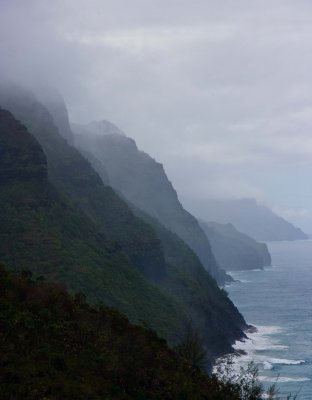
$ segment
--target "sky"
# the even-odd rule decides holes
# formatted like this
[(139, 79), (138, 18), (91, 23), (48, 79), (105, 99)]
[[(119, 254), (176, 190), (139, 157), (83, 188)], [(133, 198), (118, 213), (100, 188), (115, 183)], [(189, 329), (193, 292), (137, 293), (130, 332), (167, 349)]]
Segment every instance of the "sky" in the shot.
[(0, 76), (5, 79), (12, 79), (31, 85), (42, 82), (52, 85), (61, 92), (67, 104), (71, 121), (82, 123), (97, 120), (106, 119), (116, 124), (129, 136), (135, 139), (139, 147), (163, 164), (181, 200), (191, 207), (193, 199), (254, 197), (307, 231), (312, 233), (312, 89), (312, 2), (308, 0), (74, 0), (0, 0)]

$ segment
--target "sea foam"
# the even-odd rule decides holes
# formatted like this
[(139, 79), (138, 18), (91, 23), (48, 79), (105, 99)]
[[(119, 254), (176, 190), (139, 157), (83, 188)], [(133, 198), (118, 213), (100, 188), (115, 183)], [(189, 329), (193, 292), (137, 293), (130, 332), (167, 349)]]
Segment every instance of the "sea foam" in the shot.
[(284, 332), (283, 328), (276, 326), (255, 326), (256, 330), (253, 332), (247, 333), (247, 339), (236, 341), (233, 347), (236, 351), (236, 355), (233, 360), (233, 369), (238, 372), (241, 367), (246, 368), (249, 363), (254, 362), (260, 369), (260, 367), (264, 370), (272, 370), (278, 365), (299, 365), (305, 363), (305, 360), (298, 360), (283, 358), (273, 357), (263, 354), (268, 351), (280, 351), (287, 350), (288, 346), (280, 344), (276, 336), (282, 332)]
[(278, 383), (297, 382), (304, 382), (312, 380), (308, 377), (292, 377), (280, 376), (276, 378), (272, 377), (264, 376), (260, 376), (259, 379), (260, 380), (264, 382), (273, 383)]
[(292, 365), (297, 365), (304, 364), (305, 362), (305, 360), (292, 360), (286, 359), (272, 358), (268, 358), (267, 361), (272, 364)]

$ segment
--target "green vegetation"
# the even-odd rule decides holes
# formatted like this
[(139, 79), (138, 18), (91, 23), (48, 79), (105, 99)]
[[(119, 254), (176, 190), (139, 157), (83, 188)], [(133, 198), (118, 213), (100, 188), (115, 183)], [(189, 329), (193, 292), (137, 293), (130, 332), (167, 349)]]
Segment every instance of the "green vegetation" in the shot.
[(290, 393), (284, 395), (280, 395), (278, 387), (278, 382), (279, 376), (276, 377), (276, 382), (274, 383), (265, 390), (259, 378), (259, 372), (257, 366), (251, 361), (245, 368), (241, 367), (237, 370), (234, 366), (233, 355), (228, 355), (221, 360), (216, 367), (215, 373), (214, 375), (220, 383), (222, 383), (225, 387), (229, 385), (236, 387), (237, 393), (240, 399), (245, 400), (294, 400), (299, 399), (297, 394), (294, 395)]
[(85, 158), (61, 136), (51, 115), (36, 99), (32, 94), (17, 87), (0, 88), (0, 106), (7, 109), (26, 126), (29, 132), (38, 140), (47, 158), (49, 180), (58, 191), (64, 195), (71, 204), (82, 211), (98, 226), (98, 230), (108, 239), (118, 242), (133, 264), (149, 277), (156, 279), (160, 278), (165, 272), (165, 266), (161, 246), (152, 229), (142, 221), (134, 216), (129, 208), (123, 200), (115, 194), (111, 187), (103, 185), (102, 180)]
[(179, 344), (175, 349), (180, 356), (191, 365), (200, 369), (204, 371), (207, 370), (208, 364), (207, 353), (205, 350), (205, 346), (203, 338), (197, 330), (193, 326), (190, 322), (185, 330), (185, 332)]
[[(231, 350), (231, 345), (236, 339), (241, 338), (246, 325), (242, 317), (223, 291), (219, 289), (216, 283), (204, 269), (197, 257), (182, 240), (159, 224), (156, 220), (137, 217), (127, 204), (103, 183), (86, 159), (60, 136), (48, 111), (29, 94), (14, 93), (3, 100), (3, 94), (0, 90), (0, 102), (5, 103), (27, 125), (40, 144), (19, 124), (10, 129), (4, 113), (0, 133), (3, 152), (0, 161), (8, 159), (5, 176), (13, 178), (4, 180), (0, 187), (0, 257), (10, 269), (29, 269), (37, 276), (43, 275), (50, 280), (62, 282), (73, 292), (83, 291), (92, 304), (101, 303), (118, 308), (133, 322), (149, 326), (172, 344), (176, 344), (183, 329), (190, 317), (203, 336), (210, 361), (216, 356)], [(20, 174), (13, 176), (9, 170), (20, 163), (24, 166), (19, 170), (38, 169), (43, 174), (38, 177)], [(35, 151), (29, 152), (29, 148), (19, 149), (21, 139), (35, 144)], [(21, 152), (11, 155), (11, 145)]]
[(61, 285), (34, 282), (29, 280), (26, 274), (19, 276), (7, 274), (1, 266), (0, 273), (0, 307), (1, 311), (0, 360), (1, 369), (0, 380), (0, 399), (50, 399), (77, 400), (98, 399), (226, 399), (225, 395), (230, 389), (230, 385), (223, 385), (209, 378), (181, 360), (178, 355), (167, 347), (165, 341), (158, 338), (154, 333), (132, 325), (117, 311), (106, 307), (92, 308), (79, 295), (74, 298), (69, 297)]
[[(123, 194), (125, 198), (137, 207), (158, 220), (168, 229), (176, 234), (196, 253), (205, 269), (222, 285), (226, 279), (226, 275), (217, 264), (206, 236), (194, 216), (185, 210), (179, 200), (176, 192), (168, 178), (162, 165), (147, 154), (139, 150), (133, 140), (121, 134), (119, 129), (106, 121), (93, 122), (85, 126), (73, 126), (75, 135), (74, 139), (77, 146), (88, 152), (87, 157), (92, 154), (94, 158), (88, 158), (99, 174), (105, 177), (107, 172), (110, 183), (114, 189)], [(93, 162), (95, 157), (97, 161)]]
[[(213, 359), (216, 355), (226, 352), (231, 352), (231, 346), (241, 330), (247, 327), (244, 320), (237, 310), (230, 301), (225, 292), (221, 290), (216, 283), (202, 266), (197, 256), (178, 236), (167, 229), (155, 219), (132, 205), (131, 206), (134, 213), (152, 226), (163, 246), (165, 258), (167, 265), (167, 272), (166, 277), (157, 284), (176, 296), (182, 304), (194, 327), (200, 332), (205, 332), (205, 344), (210, 343), (207, 349), (208, 359)], [(185, 326), (187, 332), (190, 321), (188, 321)], [(210, 329), (213, 325), (214, 329)]]
[[(223, 291), (203, 268), (197, 257), (184, 242), (151, 217), (141, 214), (141, 219), (135, 216), (126, 203), (104, 186), (89, 164), (59, 136), (46, 142), (44, 149), (30, 133), (7, 111), (0, 108), (0, 258), (10, 270), (23, 271), (20, 275), (0, 269), (0, 398), (13, 400), (104, 399), (171, 399), (260, 400), (262, 395), (261, 391), (252, 397), (247, 394), (251, 383), (248, 373), (244, 384), (212, 378), (200, 371), (213, 357), (230, 348), (231, 342), (243, 335), (244, 320)], [(100, 209), (107, 206), (101, 220), (100, 210), (92, 219), (91, 205)], [(169, 341), (170, 345), (177, 344), (177, 352), (169, 349), (164, 339), (160, 339), (154, 331)], [(44, 109), (35, 107), (35, 115), (50, 116)], [(117, 234), (109, 236), (110, 226), (103, 223), (105, 215), (110, 218), (111, 230)], [(189, 332), (187, 323), (191, 314), (195, 331)], [(116, 308), (126, 314), (131, 321), (146, 327), (133, 326)], [(50, 149), (57, 142), (64, 144), (56, 148), (57, 154)], [(46, 155), (49, 151), (52, 167), (47, 163)], [(148, 235), (137, 242), (137, 237), (144, 232)], [(158, 262), (162, 273), (152, 274), (153, 270), (157, 271)], [(92, 308), (85, 300), (93, 304), (106, 304)], [(149, 269), (144, 270), (143, 258), (149, 265)], [(64, 285), (68, 288), (74, 297), (69, 296)], [(149, 256), (157, 264), (148, 263)], [(183, 332), (186, 326), (179, 345), (179, 333)], [(33, 273), (36, 281), (29, 279)], [(35, 104), (26, 102), (30, 108)], [(82, 211), (85, 202), (87, 211)], [(133, 236), (127, 240), (133, 229)], [(94, 185), (99, 189), (93, 192)]]
[[(68, 204), (48, 182), (46, 161), (41, 148), (34, 138), (6, 111), (0, 109), (0, 171), (6, 171), (1, 175), (0, 186), (0, 257), (12, 270), (29, 269), (37, 276), (43, 275), (50, 280), (63, 282), (72, 291), (83, 291), (92, 303), (102, 303), (116, 307), (126, 314), (133, 321), (144, 321), (166, 338), (171, 338), (179, 328), (185, 317), (179, 305), (169, 294), (165, 294), (146, 280), (137, 268), (131, 264), (130, 260), (117, 243), (106, 239), (88, 217)], [(15, 157), (9, 157), (13, 152)], [(20, 148), (20, 143), (25, 143)]]
[[(232, 375), (228, 369), (216, 376), (209, 377), (195, 365), (203, 366), (205, 356), (201, 339), (195, 331), (189, 329), (175, 352), (151, 330), (130, 324), (128, 320), (115, 309), (101, 306), (91, 308), (81, 293), (74, 297), (70, 296), (61, 284), (42, 282), (42, 279), (32, 280), (30, 272), (24, 271), (20, 274), (8, 273), (0, 263), (0, 399), (5, 400), (73, 400), (125, 400), (129, 399), (144, 400), (259, 400), (264, 399), (264, 392), (257, 378), (257, 369), (252, 365), (237, 375)], [(273, 386), (269, 391), (269, 400), (278, 399), (276, 390)]]

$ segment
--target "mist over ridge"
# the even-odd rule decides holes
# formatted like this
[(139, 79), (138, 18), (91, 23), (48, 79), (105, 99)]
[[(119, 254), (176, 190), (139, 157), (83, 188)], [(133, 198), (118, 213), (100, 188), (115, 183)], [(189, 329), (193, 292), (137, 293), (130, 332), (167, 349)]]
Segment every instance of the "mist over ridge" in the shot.
[(218, 198), (226, 199), (252, 197), (260, 200), (306, 231), (312, 230), (311, 195), (307, 184), (312, 170), (312, 144), (310, 134), (312, 123), (310, 82), (311, 58), (311, 6), (308, 2), (276, 1), (269, 8), (260, 1), (250, 2), (243, 0), (224, 6), (214, 0), (196, 2), (195, 6), (186, 0), (153, 3), (149, 1), (135, 0), (130, 8), (121, 0), (103, 2), (96, 0), (87, 5), (82, 1), (51, 2), (32, 0), (26, 2), (5, 0), (0, 3), (0, 26), (1, 78), (17, 80), (32, 87), (47, 84), (61, 92), (69, 108), (70, 120), (80, 123), (104, 119), (112, 121), (137, 142), (140, 147), (163, 164), (179, 194), (183, 204), (201, 199)]
[[(0, 333), (0, 347), (7, 349), (0, 356), (0, 397), (51, 398), (103, 399), (110, 395), (121, 400), (177, 398), (192, 400), (249, 399), (243, 392), (255, 384), (255, 399), (297, 398), (287, 394), (306, 384), (302, 400), (308, 400), (312, 390), (310, 336), (312, 301), (311, 279), (312, 229), (312, 73), (312, 2), (287, 0), (272, 1), (156, 0), (0, 0), (0, 303), (5, 305), (5, 318), (0, 318), (5, 334)], [(281, 378), (281, 394), (263, 394), (275, 375)], [(230, 368), (254, 360), (250, 371), (231, 376)], [(215, 366), (226, 360), (224, 380)]]

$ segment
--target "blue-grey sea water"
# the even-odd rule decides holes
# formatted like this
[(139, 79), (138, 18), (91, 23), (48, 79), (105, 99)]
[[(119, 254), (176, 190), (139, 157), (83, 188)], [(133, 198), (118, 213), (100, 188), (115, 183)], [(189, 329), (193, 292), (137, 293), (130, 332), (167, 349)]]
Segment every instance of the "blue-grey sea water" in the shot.
[(240, 365), (245, 365), (251, 360), (258, 364), (260, 377), (264, 385), (268, 385), (276, 380), (281, 394), (298, 394), (297, 399), (302, 400), (312, 399), (312, 241), (280, 242), (267, 243), (272, 257), (272, 266), (263, 270), (255, 270), (231, 273), (238, 282), (232, 283), (226, 287), (230, 297), (244, 316), (247, 322), (257, 327), (259, 332), (247, 335), (251, 338), (244, 342), (237, 342), (235, 347), (246, 351), (246, 355), (238, 358)]

